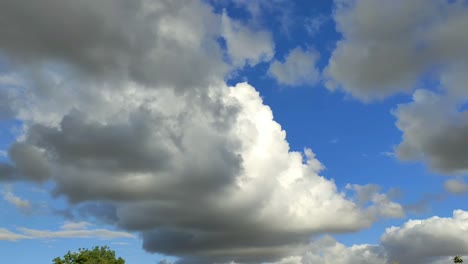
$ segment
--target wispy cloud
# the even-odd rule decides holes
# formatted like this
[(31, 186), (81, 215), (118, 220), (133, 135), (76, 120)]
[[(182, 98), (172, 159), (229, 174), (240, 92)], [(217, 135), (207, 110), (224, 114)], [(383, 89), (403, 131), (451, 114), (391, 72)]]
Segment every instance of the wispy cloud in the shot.
[(61, 226), (59, 230), (45, 230), (33, 229), (22, 227), (17, 227), (17, 232), (13, 232), (7, 229), (0, 228), (0, 240), (15, 241), (25, 239), (41, 239), (64, 238), (95, 238), (107, 240), (109, 239), (124, 238), (136, 238), (133, 234), (125, 232), (111, 230), (105, 229), (87, 229), (86, 227), (92, 224), (83, 222), (76, 223), (68, 222)]
[(24, 84), (22, 80), (16, 75), (12, 74), (0, 74), (0, 85), (4, 85), (19, 86)]
[(15, 241), (25, 239), (30, 239), (31, 237), (21, 234), (15, 233), (3, 228), (0, 228), (0, 240), (13, 241)]
[(21, 211), (25, 213), (29, 213), (31, 210), (32, 206), (30, 202), (26, 199), (16, 196), (13, 192), (11, 185), (7, 185), (4, 190), (3, 192), (3, 196), (4, 200), (13, 205)]

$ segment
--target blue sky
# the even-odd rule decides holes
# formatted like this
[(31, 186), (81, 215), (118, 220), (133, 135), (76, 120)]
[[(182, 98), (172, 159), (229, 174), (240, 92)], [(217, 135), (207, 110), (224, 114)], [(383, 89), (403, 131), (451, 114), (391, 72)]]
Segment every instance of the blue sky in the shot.
[(0, 34), (0, 252), (7, 263), (47, 263), (71, 250), (107, 244), (130, 264), (266, 263), (285, 264), (325, 263), (446, 263), (455, 255), (468, 256), (468, 210), (466, 206), (468, 159), (467, 77), (468, 39), (462, 32), (468, 25), (468, 7), (465, 1), (427, 0), (345, 0), (323, 1), (248, 0), (164, 1), (97, 1), (45, 0), (33, 3), (9, 0), (0, 3)]

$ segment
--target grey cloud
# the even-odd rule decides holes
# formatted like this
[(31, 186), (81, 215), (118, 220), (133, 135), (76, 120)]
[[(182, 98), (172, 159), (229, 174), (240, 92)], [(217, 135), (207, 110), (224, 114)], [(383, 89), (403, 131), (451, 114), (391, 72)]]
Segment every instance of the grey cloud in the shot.
[(24, 143), (14, 143), (9, 150), (9, 156), (14, 163), (18, 171), (18, 173), (32, 180), (41, 182), (47, 180), (50, 175), (50, 169), (48, 161), (44, 154), (40, 149), (35, 146)]
[[(56, 183), (55, 195), (62, 195), (72, 203), (71, 208), (62, 212), (72, 218), (91, 219), (114, 225), (122, 229), (140, 233), (144, 247), (148, 251), (179, 256), (183, 261), (205, 263), (235, 260), (250, 263), (279, 259), (304, 246), (311, 235), (325, 232), (338, 233), (355, 231), (368, 226), (376, 219), (376, 211), (360, 207), (339, 194), (334, 183), (315, 174), (323, 167), (309, 149), (304, 152), (308, 162), (303, 163), (303, 154), (290, 152), (281, 127), (274, 120), (270, 109), (264, 105), (255, 89), (246, 84), (220, 90), (210, 88), (207, 95), (195, 96), (162, 89), (147, 91), (128, 86), (135, 93), (131, 102), (119, 106), (109, 103), (110, 108), (117, 107), (118, 111), (94, 115), (90, 109), (81, 108), (66, 114), (58, 124), (41, 123), (29, 126), (24, 135), (24, 142), (15, 144), (18, 154), (17, 170), (28, 172), (23, 177), (37, 179), (38, 175), (33, 175), (27, 159), (45, 161), (52, 180)], [(113, 98), (118, 101), (121, 95), (117, 94)], [(331, 204), (336, 210), (328, 210)], [(306, 201), (296, 204), (296, 200)]]
[(0, 182), (5, 181), (10, 181), (15, 180), (17, 175), (17, 171), (15, 167), (13, 165), (5, 163), (0, 162)]
[(276, 79), (278, 83), (282, 84), (291, 85), (300, 85), (313, 84), (318, 81), (319, 77), (319, 73), (316, 64), (319, 56), (318, 52), (310, 49), (308, 50), (304, 50), (298, 47), (290, 51), (290, 53), (285, 57), (284, 62), (278, 61), (276, 60), (272, 62), (268, 71), (268, 74)]
[[(424, 73), (445, 67), (453, 63), (466, 61), (468, 54), (462, 46), (466, 46), (468, 39), (462, 34), (456, 33), (458, 29), (466, 27), (468, 10), (463, 1), (433, 1), (413, 0), (409, 1), (401, 0), (389, 2), (365, 0), (351, 1), (335, 1), (336, 8), (334, 14), (337, 30), (343, 35), (343, 39), (339, 41), (330, 59), (325, 72), (329, 79), (327, 86), (332, 89), (340, 88), (363, 100), (382, 98), (397, 92), (407, 92), (412, 90)], [(435, 74), (440, 76), (440, 71), (436, 70)]]
[(413, 96), (413, 102), (399, 105), (394, 113), (397, 118), (397, 126), (403, 133), (403, 138), (401, 143), (397, 146), (396, 151), (398, 158), (405, 160), (423, 160), (427, 162), (432, 169), (445, 174), (464, 174), (468, 169), (468, 153), (467, 149), (468, 143), (468, 120), (463, 112), (457, 111), (456, 105), (450, 97), (439, 95), (429, 91), (423, 90), (417, 90)]
[[(9, 25), (25, 30), (23, 38), (10, 31), (9, 40), (2, 39), (1, 49), (11, 58), (21, 62), (16, 66), (27, 72), (25, 90), (26, 101), (16, 115), (26, 124), (20, 141), (14, 144), (10, 150), (15, 172), (25, 179), (37, 181), (50, 180), (55, 186), (54, 195), (66, 198), (70, 206), (62, 212), (70, 217), (92, 219), (140, 234), (147, 251), (176, 255), (186, 262), (238, 261), (255, 263), (287, 256), (306, 245), (310, 236), (326, 232), (335, 233), (352, 232), (368, 227), (377, 219), (375, 211), (360, 206), (340, 192), (334, 182), (319, 175), (322, 166), (310, 149), (302, 153), (291, 151), (282, 127), (274, 121), (271, 109), (264, 104), (259, 93), (246, 82), (230, 88), (222, 82), (226, 69), (216, 39), (224, 33), (226, 39), (235, 37), (228, 48), (230, 55), (241, 64), (254, 64), (272, 58), (273, 46), (268, 32), (250, 28), (225, 16), (215, 15), (206, 4), (196, 1), (95, 1), (47, 0), (41, 5), (24, 1), (1, 1), (0, 17), (5, 19), (0, 28), (6, 32)], [(34, 21), (18, 21), (18, 15), (29, 13)], [(246, 43), (261, 44), (252, 49), (243, 49)], [(62, 63), (79, 68), (82, 72), (62, 67)], [(63, 31), (69, 32), (74, 38), (63, 40)], [(57, 19), (66, 22), (54, 25)], [(240, 44), (238, 37), (247, 40)]]
[(342, 34), (324, 72), (327, 87), (331, 89), (341, 89), (364, 101), (382, 98), (398, 92), (410, 92), (419, 87), (426, 81), (426, 76), (431, 75), (432, 81), (437, 82), (437, 93), (433, 92), (434, 87), (414, 90), (412, 102), (399, 105), (394, 111), (397, 121), (396, 125), (403, 134), (401, 142), (394, 151), (400, 160), (414, 161), (421, 160), (427, 163), (435, 172), (452, 175), (465, 174), (468, 170), (468, 121), (463, 105), (468, 101), (468, 95), (466, 87), (468, 67), (466, 63), (468, 56), (467, 50), (468, 38), (463, 34), (459, 34), (463, 28), (468, 27), (468, 7), (464, 1), (435, 1), (411, 0), (383, 1), (363, 0), (336, 0), (334, 18), (338, 31)]
[(445, 182), (444, 185), (445, 190), (453, 194), (462, 194), (467, 192), (468, 190), (468, 184), (465, 183), (461, 180), (454, 179), (450, 179)]
[[(212, 76), (222, 75), (226, 68), (222, 65), (221, 52), (215, 40), (218, 30), (213, 22), (216, 18), (208, 6), (194, 1), (116, 1), (106, 0), (94, 1), (88, 0), (76, 2), (68, 0), (64, 1), (50, 0), (38, 2), (1, 0), (0, 6), (2, 21), (0, 28), (1, 39), (0, 44), (0, 51), (17, 61), (28, 64), (51, 62), (64, 63), (77, 66), (80, 71), (95, 77), (110, 76), (116, 77), (129, 76), (135, 80), (153, 86), (157, 84), (184, 89), (195, 86), (207, 86)], [(178, 20), (181, 16), (185, 20)]]
[(407, 212), (417, 214), (421, 214), (430, 211), (431, 207), (431, 203), (432, 204), (436, 202), (439, 202), (447, 198), (447, 195), (442, 193), (443, 194), (424, 194), (422, 198), (421, 198), (415, 202), (403, 205), (404, 210)]

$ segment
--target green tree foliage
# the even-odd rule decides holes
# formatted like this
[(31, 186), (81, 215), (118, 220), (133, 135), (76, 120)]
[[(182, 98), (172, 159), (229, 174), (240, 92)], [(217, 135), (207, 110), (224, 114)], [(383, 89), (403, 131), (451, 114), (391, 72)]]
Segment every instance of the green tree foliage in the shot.
[(90, 250), (86, 249), (80, 248), (78, 252), (70, 252), (70, 251), (61, 258), (58, 257), (53, 260), (53, 264), (125, 264), (125, 262), (121, 257), (117, 258), (114, 251), (110, 250), (110, 248), (106, 246), (97, 247), (97, 246)]
[(462, 256), (455, 256), (453, 260), (455, 264), (456, 263), (463, 263), (463, 261), (461, 257)]

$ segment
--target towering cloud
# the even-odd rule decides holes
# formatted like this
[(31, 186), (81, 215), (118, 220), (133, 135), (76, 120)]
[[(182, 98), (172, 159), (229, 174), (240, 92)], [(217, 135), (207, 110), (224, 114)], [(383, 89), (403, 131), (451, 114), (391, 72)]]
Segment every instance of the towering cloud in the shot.
[[(268, 32), (248, 27), (224, 14), (215, 14), (206, 3), (195, 1), (66, 1), (50, 0), (34, 3), (19, 1), (0, 1), (1, 30), (5, 35), (0, 42), (0, 48), (20, 80), (12, 91), (14, 116), (24, 122), (24, 132), (7, 152), (13, 164), (2, 164), (0, 169), (8, 173), (6, 178), (39, 182), (52, 181), (55, 187), (52, 195), (65, 197), (69, 202), (71, 215), (96, 218), (125, 230), (140, 233), (145, 250), (181, 257), (181, 262), (206, 263), (230, 261), (253, 262), (276, 260), (304, 249), (312, 235), (325, 232), (336, 233), (356, 231), (369, 226), (379, 217), (392, 217), (399, 213), (387, 213), (400, 206), (376, 195), (370, 207), (358, 205), (337, 188), (333, 181), (319, 175), (322, 166), (309, 148), (302, 153), (290, 151), (285, 132), (274, 120), (271, 109), (264, 104), (258, 92), (245, 82), (229, 88), (222, 80), (228, 71), (247, 64), (253, 65), (271, 58), (274, 49)], [(221, 36), (225, 39), (227, 49), (223, 50), (218, 41)], [(231, 62), (223, 61), (223, 51), (231, 58)], [(36, 235), (35, 230), (23, 230), (26, 235)]]

